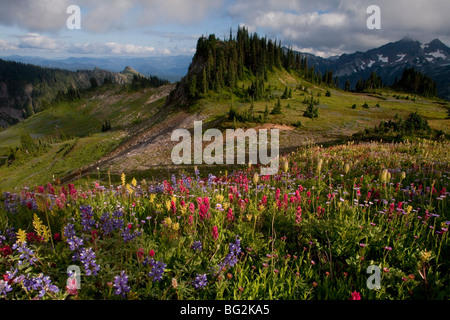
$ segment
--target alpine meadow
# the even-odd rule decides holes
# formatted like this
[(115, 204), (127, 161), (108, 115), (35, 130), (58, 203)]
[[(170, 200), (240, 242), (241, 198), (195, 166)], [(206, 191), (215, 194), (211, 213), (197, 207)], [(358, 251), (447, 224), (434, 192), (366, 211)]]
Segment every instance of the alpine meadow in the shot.
[[(0, 300), (325, 300), (448, 300), (450, 296), (450, 185), (450, 116), (448, 64), (450, 49), (439, 40), (424, 45), (407, 37), (367, 51), (327, 59), (286, 46), (279, 40), (241, 26), (221, 37), (211, 34), (196, 37), (195, 51), (183, 77), (171, 82), (162, 76), (144, 75), (137, 66), (128, 66), (120, 72), (96, 69), (72, 71), (0, 59), (0, 284)], [(184, 312), (214, 313), (204, 305), (185, 305)], [(255, 144), (260, 156), (252, 158), (250, 132), (260, 135)], [(223, 161), (194, 161), (202, 153)], [(262, 148), (267, 142), (266, 162), (261, 161)], [(171, 137), (177, 128), (182, 130), (177, 140)], [(173, 153), (186, 161), (173, 161)], [(200, 131), (193, 124), (202, 121)]]

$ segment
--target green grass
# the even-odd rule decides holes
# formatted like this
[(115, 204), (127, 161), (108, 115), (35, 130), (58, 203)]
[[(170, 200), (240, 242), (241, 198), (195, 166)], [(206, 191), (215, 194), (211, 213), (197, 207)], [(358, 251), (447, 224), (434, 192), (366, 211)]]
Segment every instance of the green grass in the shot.
[[(254, 111), (256, 115), (263, 114), (266, 107), (271, 111), (279, 96), (281, 96), (286, 85), (292, 89), (292, 98), (281, 100), (283, 114), (279, 115), (270, 115), (268, 122), (277, 124), (294, 125), (297, 121), (301, 121), (302, 125), (301, 131), (325, 135), (335, 132), (341, 132), (345, 135), (379, 124), (379, 122), (391, 119), (397, 114), (401, 117), (406, 117), (409, 113), (417, 111), (421, 115), (431, 121), (432, 128), (442, 130), (446, 133), (449, 133), (450, 120), (446, 119), (447, 115), (447, 107), (437, 104), (435, 100), (416, 97), (415, 101), (403, 99), (396, 99), (393, 95), (408, 96), (408, 94), (393, 92), (389, 90), (380, 90), (374, 94), (370, 93), (352, 93), (330, 88), (313, 85), (294, 74), (281, 71), (270, 73), (266, 87), (270, 84), (274, 98), (269, 100), (254, 101)], [(198, 101), (195, 110), (209, 117), (222, 117), (226, 115), (233, 100), (233, 106), (240, 112), (250, 109), (250, 101), (239, 98), (240, 94), (232, 94), (226, 90), (218, 93), (209, 92), (208, 96)], [(319, 118), (311, 119), (302, 116), (307, 106), (302, 100), (309, 97), (312, 93), (314, 99), (319, 99)], [(237, 87), (241, 90), (243, 84), (245, 88), (250, 84), (249, 80), (238, 83)], [(241, 127), (251, 127), (257, 123), (237, 123)], [(325, 96), (327, 89), (331, 94), (330, 98)], [(361, 107), (366, 103), (370, 105), (368, 109)], [(301, 87), (308, 88), (309, 92), (302, 91)], [(356, 110), (350, 107), (356, 103)], [(285, 108), (289, 104), (291, 108)]]
[(17, 187), (38, 185), (53, 181), (54, 178), (59, 178), (77, 170), (78, 168), (89, 164), (97, 160), (111, 151), (118, 145), (124, 133), (118, 132), (109, 132), (96, 134), (82, 138), (76, 138), (53, 144), (49, 151), (37, 157), (30, 157), (13, 162), (10, 166), (4, 166), (0, 167), (0, 185), (2, 189), (11, 189)]
[[(153, 94), (159, 92), (160, 89), (146, 89), (139, 92), (131, 93), (116, 87), (107, 89), (101, 88), (87, 96), (75, 101), (61, 102), (55, 104), (43, 112), (38, 113), (18, 124), (0, 132), (0, 155), (8, 155), (11, 147), (15, 148), (20, 146), (20, 136), (27, 132), (36, 142), (40, 139), (50, 144), (48, 151), (34, 156), (22, 155), (10, 165), (5, 165), (7, 159), (2, 159), (0, 170), (0, 188), (12, 188), (27, 185), (44, 184), (51, 181), (55, 178), (60, 178), (98, 160), (112, 151), (128, 136), (126, 130), (130, 129), (151, 118), (164, 105), (164, 98), (157, 99), (156, 101), (150, 100)], [(112, 131), (101, 133), (101, 126), (106, 119), (112, 124)]]
[(56, 103), (47, 109), (30, 117), (14, 126), (0, 132), (0, 148), (6, 149), (12, 146), (19, 146), (21, 133), (29, 133), (33, 139), (40, 139), (52, 136), (58, 136), (63, 134), (67, 137), (81, 137), (100, 132), (102, 123), (106, 120), (110, 121), (113, 129), (122, 129), (130, 126), (136, 124), (136, 120), (141, 122), (150, 118), (164, 103), (164, 98), (158, 100), (152, 103), (147, 103), (150, 98), (158, 89), (146, 89), (136, 93), (128, 93), (124, 91), (109, 90), (99, 89), (88, 96), (75, 101), (63, 102)]
[[(17, 147), (20, 143), (20, 136), (24, 133), (29, 133), (33, 139), (43, 139), (53, 143), (48, 153), (7, 167), (0, 167), (0, 187), (9, 187), (33, 183), (44, 183), (54, 176), (60, 177), (101, 158), (122, 142), (128, 132), (142, 128), (158, 114), (164, 106), (165, 98), (153, 99), (153, 94), (160, 93), (160, 89), (146, 89), (135, 92), (129, 92), (118, 86), (101, 87), (79, 100), (68, 102), (60, 102), (14, 126), (0, 132), (0, 155), (7, 155), (10, 147)], [(416, 111), (428, 120), (432, 129), (441, 130), (450, 135), (450, 119), (446, 119), (448, 112), (448, 104), (440, 100), (427, 99), (406, 94), (384, 89), (369, 93), (352, 93), (311, 84), (303, 79), (297, 74), (279, 70), (269, 73), (266, 88), (270, 83), (272, 98), (254, 101), (254, 115), (263, 115), (267, 105), (270, 112), (287, 85), (292, 91), (292, 98), (281, 100), (282, 114), (269, 116), (265, 122), (275, 124), (288, 125), (291, 130), (281, 131), (280, 138), (280, 147), (289, 150), (311, 141), (325, 143), (350, 137), (352, 134), (377, 125), (382, 121), (393, 119), (395, 115), (405, 118), (409, 114)], [(232, 127), (232, 122), (226, 118), (232, 104), (239, 113), (248, 110), (251, 104), (245, 96), (247, 86), (251, 84), (251, 78), (237, 84), (237, 89), (232, 93), (226, 90), (215, 92), (210, 91), (191, 107), (191, 111), (197, 113), (203, 118), (204, 126), (212, 126), (223, 129)], [(302, 116), (308, 105), (302, 102), (312, 95), (315, 100), (319, 100), (319, 118), (312, 119)], [(112, 131), (105, 134), (100, 133), (102, 124), (106, 119), (112, 124)], [(260, 123), (238, 123), (237, 128), (259, 127)], [(67, 137), (67, 141), (51, 138), (62, 134)], [(133, 168), (128, 168), (131, 173), (138, 174)], [(325, 96), (329, 89), (331, 97)], [(5, 163), (6, 159), (2, 158), (0, 164)], [(362, 108), (366, 102), (369, 108)], [(166, 168), (158, 167), (155, 171), (161, 170)], [(354, 103), (356, 108), (352, 109)]]

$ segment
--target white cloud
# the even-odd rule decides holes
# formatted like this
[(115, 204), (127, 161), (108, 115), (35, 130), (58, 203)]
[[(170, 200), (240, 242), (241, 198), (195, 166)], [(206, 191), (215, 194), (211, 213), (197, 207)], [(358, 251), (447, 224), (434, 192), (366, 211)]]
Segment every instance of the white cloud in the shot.
[(0, 38), (0, 52), (13, 51), (13, 50), (20, 51), (22, 55), (32, 51), (38, 51), (42, 53), (63, 53), (92, 55), (106, 55), (110, 54), (119, 55), (144, 55), (148, 56), (153, 55), (168, 55), (173, 54), (171, 50), (163, 47), (159, 48), (156, 48), (152, 46), (142, 46), (126, 43), (111, 42), (77, 43), (70, 43), (57, 38), (56, 39), (41, 35), (37, 33), (30, 33), (17, 36), (18, 40), (14, 42), (9, 42)]
[(187, 25), (198, 24), (210, 15), (221, 10), (224, 0), (198, 0), (194, 1), (178, 0), (112, 0), (104, 1), (82, 0), (75, 1), (71, 0), (0, 0), (0, 24), (21, 27), (33, 32), (53, 32), (66, 28), (66, 21), (69, 16), (66, 11), (69, 5), (75, 4), (80, 6), (82, 18), (81, 23), (82, 29), (96, 33), (107, 33), (111, 31), (130, 29), (137, 27), (167, 24)]
[[(367, 50), (392, 41), (396, 41), (408, 35), (422, 42), (428, 42), (435, 38), (439, 38), (445, 42), (450, 42), (450, 20), (447, 15), (450, 10), (450, 0), (419, 0), (415, 1), (401, 0), (392, 1), (388, 0), (379, 0), (375, 3), (371, 0), (319, 0), (315, 1), (301, 0), (259, 0), (255, 1), (235, 0), (227, 9), (231, 18), (242, 25), (249, 26), (250, 30), (267, 33), (271, 37), (281, 38), (284, 45), (294, 46), (305, 51), (315, 52), (327, 56), (335, 52), (352, 52), (358, 50)], [(366, 13), (367, 6), (377, 4), (381, 9), (381, 30), (369, 30), (366, 25), (366, 21), (370, 15)]]
[(2, 39), (0, 39), (0, 51), (3, 51), (16, 50), (17, 48), (18, 47), (9, 42)]
[(33, 32), (56, 31), (66, 26), (66, 21), (68, 17), (66, 10), (69, 5), (74, 1), (70, 0), (16, 0), (12, 1), (6, 0), (0, 0), (0, 24), (6, 25), (17, 26), (21, 27)]
[(166, 50), (156, 50), (155, 47), (145, 46), (139, 46), (132, 44), (124, 44), (113, 42), (108, 42), (106, 43), (93, 43), (79, 44), (71, 45), (67, 52), (79, 54), (104, 54), (127, 55), (151, 55), (157, 53), (163, 54)]
[[(392, 41), (398, 40), (407, 35), (424, 43), (438, 37), (449, 45), (450, 38), (449, 0), (376, 0), (233, 0), (111, 0), (105, 1), (83, 0), (0, 0), (0, 25), (17, 26), (30, 33), (27, 37), (18, 38), (18, 44), (0, 42), (0, 50), (15, 45), (25, 48), (40, 48), (44, 50), (92, 52), (111, 52), (145, 54), (168, 52), (168, 42), (185, 45), (190, 41), (195, 44), (195, 39), (190, 34), (193, 29), (195, 34), (204, 32), (220, 33), (239, 24), (248, 27), (250, 32), (258, 32), (271, 38), (282, 39), (282, 44), (327, 55), (342, 52), (364, 51)], [(81, 27), (87, 36), (94, 34), (110, 34), (117, 35), (121, 41), (109, 38), (108, 43), (88, 43), (76, 45), (63, 42), (57, 38), (46, 38), (41, 34), (53, 34), (66, 29), (67, 5), (76, 4), (81, 7)], [(163, 49), (155, 48), (157, 42), (152, 42), (152, 46), (122, 44), (131, 41), (125, 38), (132, 32), (139, 32), (160, 38)], [(366, 24), (367, 17), (366, 8), (373, 3), (381, 7), (381, 30), (368, 30)], [(181, 28), (182, 32), (173, 31)]]
[(17, 43), (17, 47), (22, 48), (38, 49), (49, 50), (54, 51), (62, 49), (64, 47), (63, 43), (57, 41), (57, 40), (41, 35), (37, 33), (30, 33), (23, 35), (19, 36), (19, 42)]

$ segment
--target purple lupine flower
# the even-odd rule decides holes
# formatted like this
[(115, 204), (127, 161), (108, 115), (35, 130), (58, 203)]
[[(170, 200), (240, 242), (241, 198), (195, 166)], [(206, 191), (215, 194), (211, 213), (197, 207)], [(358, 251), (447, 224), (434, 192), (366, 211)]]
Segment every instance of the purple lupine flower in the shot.
[(74, 236), (70, 238), (67, 238), (66, 242), (69, 244), (69, 247), (71, 251), (79, 251), (80, 248), (84, 243), (83, 239), (80, 238), (76, 236)]
[(15, 230), (15, 228), (13, 227), (6, 229), (6, 235), (8, 236), (8, 240), (12, 242), (16, 242), (17, 236)]
[(66, 238), (66, 243), (68, 244), (71, 251), (75, 251), (72, 257), (72, 260), (75, 261), (79, 259), (79, 254), (81, 247), (84, 243), (83, 239), (79, 237), (76, 236), (76, 233), (73, 224), (68, 223), (65, 227), (63, 231), (63, 233)]
[(110, 216), (108, 212), (104, 212), (100, 219), (102, 229), (104, 234), (106, 235), (110, 234), (114, 230), (114, 226), (113, 221), (110, 217)]
[(136, 230), (133, 232), (127, 227), (126, 227), (122, 229), (121, 234), (122, 237), (125, 242), (130, 241), (135, 238), (135, 237), (140, 235), (141, 233), (140, 231)]
[(47, 276), (42, 275), (44, 274), (40, 274), (36, 277), (28, 277), (23, 280), (22, 283), (24, 287), (28, 292), (37, 291), (39, 292), (38, 297), (41, 298), (48, 292), (58, 293), (59, 289), (57, 286), (51, 284), (51, 279)]
[(25, 261), (32, 265), (38, 260), (34, 256), (34, 251), (31, 249), (26, 247), (26, 242), (23, 242), (23, 243), (19, 245), (18, 243), (13, 244), (12, 249), (17, 250), (21, 254), (19, 257), (20, 260), (16, 263), (20, 266), (21, 264), (22, 266)]
[(119, 273), (121, 274), (114, 277), (114, 284), (113, 286), (115, 290), (114, 293), (116, 295), (120, 295), (123, 297), (125, 297), (127, 293), (131, 290), (130, 286), (128, 286), (128, 276), (126, 275), (124, 270)]
[(75, 233), (74, 225), (70, 223), (68, 223), (64, 228), (63, 233), (66, 238), (71, 238), (75, 236), (76, 236), (76, 231)]
[(222, 262), (218, 264), (218, 272), (223, 269), (225, 268), (232, 267), (238, 262), (238, 257), (241, 251), (241, 243), (238, 235), (237, 234), (235, 243), (230, 243), (229, 246), (229, 252)]
[(112, 216), (111, 217), (109, 213), (104, 213), (100, 219), (101, 225), (101, 227), (105, 235), (107, 235), (111, 233), (115, 230), (117, 230), (122, 229), (124, 225), (124, 221), (121, 217), (123, 216), (123, 212), (120, 210), (118, 210), (113, 212)]
[(82, 206), (84, 205), (80, 206), (81, 224), (82, 225), (84, 230), (86, 231), (90, 231), (94, 225), (95, 223), (95, 219), (94, 221), (93, 216), (92, 207), (88, 205), (86, 206)]
[(25, 277), (26, 276), (22, 275), (17, 276), (19, 272), (20, 271), (16, 268), (17, 269), (11, 269), (11, 271), (6, 271), (6, 275), (7, 275), (9, 281), (13, 280), (13, 283), (18, 283), (22, 282)]
[(154, 260), (149, 263), (152, 265), (152, 268), (148, 275), (149, 277), (153, 277), (153, 282), (157, 281), (161, 281), (166, 267), (166, 264), (161, 261), (155, 261)]
[(0, 297), (6, 297), (7, 293), (13, 290), (12, 289), (12, 288), (8, 282), (9, 281), (0, 280)]
[(201, 241), (194, 241), (193, 245), (190, 247), (195, 251), (201, 251), (202, 249), (202, 245)]
[(87, 276), (93, 275), (97, 275), (97, 273), (100, 269), (100, 267), (96, 262), (96, 257), (95, 252), (93, 252), (92, 248), (83, 248), (79, 254), (79, 258), (85, 269), (85, 272)]
[(9, 192), (4, 192), (3, 195), (5, 199), (4, 202), (4, 207), (6, 211), (13, 214), (17, 212), (17, 205), (18, 203), (17, 196), (16, 194), (12, 194)]
[(207, 284), (207, 278), (206, 274), (197, 274), (196, 278), (194, 279), (193, 284), (196, 289), (203, 289)]

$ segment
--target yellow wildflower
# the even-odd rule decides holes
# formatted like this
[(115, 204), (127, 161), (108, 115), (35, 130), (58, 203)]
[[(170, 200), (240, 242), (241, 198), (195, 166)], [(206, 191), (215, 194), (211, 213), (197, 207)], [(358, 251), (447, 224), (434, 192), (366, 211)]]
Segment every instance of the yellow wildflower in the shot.
[(320, 159), (318, 161), (317, 167), (317, 171), (319, 171), (320, 172), (322, 168), (322, 165), (323, 161), (324, 160)]
[(20, 228), (16, 234), (17, 236), (17, 242), (22, 243), (26, 242), (26, 232), (23, 230), (21, 229)]
[(286, 174), (289, 169), (289, 164), (287, 160), (285, 160), (283, 166), (284, 164), (284, 171)]
[(44, 242), (46, 242), (48, 241), (50, 237), (50, 233), (47, 226), (43, 225), (43, 224), (39, 217), (35, 214), (34, 215), (33, 222), (33, 226), (38, 236), (43, 238)]
[(426, 263), (431, 260), (432, 256), (432, 252), (426, 251), (426, 249), (422, 251), (419, 254), (420, 258), (422, 262)]
[(172, 221), (170, 217), (166, 217), (164, 221), (167, 226), (171, 226), (172, 225)]
[(133, 189), (132, 189), (130, 184), (126, 184), (126, 188), (131, 195), (133, 193)]
[(344, 173), (347, 174), (348, 173), (350, 169), (350, 166), (347, 162), (344, 166)]
[(253, 182), (256, 186), (259, 180), (259, 176), (258, 173), (254, 173), (253, 178)]
[(224, 199), (224, 196), (219, 194), (217, 195), (216, 196), (216, 202), (218, 203), (222, 203)]

